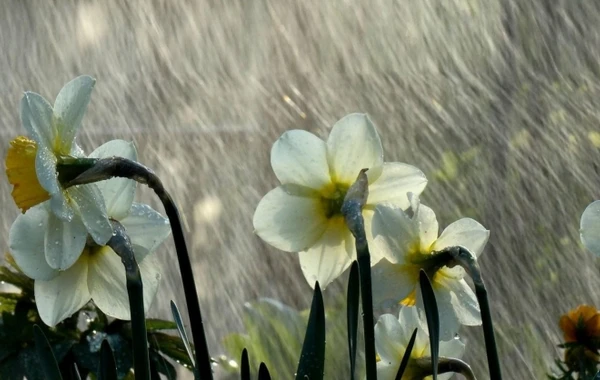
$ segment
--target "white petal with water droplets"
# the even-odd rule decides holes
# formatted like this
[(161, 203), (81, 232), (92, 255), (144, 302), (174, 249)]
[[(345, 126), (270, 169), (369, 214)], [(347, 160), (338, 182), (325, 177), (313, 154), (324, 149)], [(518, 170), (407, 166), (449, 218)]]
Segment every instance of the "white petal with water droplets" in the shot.
[(67, 270), (59, 273), (56, 277), (48, 281), (36, 280), (34, 286), (35, 299), (39, 314), (44, 323), (52, 327), (73, 314), (86, 304), (90, 299), (87, 283), (87, 256), (84, 256)]
[(354, 239), (340, 217), (339, 220), (330, 220), (325, 232), (318, 241), (307, 250), (299, 253), (300, 261), (300, 265), (304, 275), (311, 287), (315, 287), (315, 282), (318, 281), (322, 290), (343, 273), (349, 266), (354, 259), (356, 259)]
[(468, 249), (477, 257), (480, 255), (489, 238), (490, 232), (482, 225), (473, 219), (467, 218), (463, 218), (449, 225), (442, 233), (433, 246), (433, 250), (440, 250), (447, 247), (458, 246), (462, 246)]
[[(113, 178), (95, 183), (101, 192), (105, 201), (107, 213), (112, 219), (120, 220), (126, 217), (133, 202), (136, 186), (136, 182), (130, 179), (124, 178)], [(137, 153), (133, 143), (122, 140), (112, 140), (100, 146), (89, 155), (90, 158), (106, 158), (116, 156), (126, 158), (133, 161), (137, 161)]]
[(50, 267), (58, 270), (65, 270), (73, 265), (81, 255), (85, 246), (87, 237), (87, 231), (83, 223), (76, 215), (71, 222), (63, 222), (53, 213), (49, 213), (47, 227), (45, 231), (45, 257), (47, 262)]
[(369, 182), (372, 183), (378, 179), (381, 174), (383, 163), (383, 148), (378, 134), (375, 127), (366, 114), (350, 114), (338, 121), (333, 127), (327, 142), (327, 150), (329, 166), (333, 179), (338, 183), (349, 185), (355, 182), (360, 170), (365, 168), (369, 169), (368, 173)]
[(269, 244), (281, 250), (291, 252), (298, 252), (313, 246), (325, 231), (327, 222), (320, 199), (306, 194), (299, 194), (289, 191), (290, 187), (286, 186), (281, 186), (272, 190), (264, 196), (256, 208), (253, 219), (253, 223), (256, 234)]
[(68, 189), (68, 193), (77, 207), (82, 220), (89, 234), (98, 245), (105, 245), (112, 236), (113, 229), (109, 221), (102, 194), (95, 184), (89, 184), (85, 185), (74, 186)]
[(382, 173), (369, 187), (368, 205), (374, 205), (384, 202), (393, 204), (395, 206), (404, 210), (410, 206), (409, 200), (407, 195), (409, 192), (417, 195), (421, 194), (427, 184), (427, 180), (423, 172), (417, 168), (406, 163), (384, 163)]
[(76, 134), (81, 125), (81, 122), (86, 111), (91, 97), (91, 93), (95, 84), (95, 79), (88, 76), (80, 76), (70, 81), (61, 89), (55, 101), (54, 108), (54, 114), (59, 140), (62, 148), (70, 151), (73, 142)]
[(582, 242), (587, 249), (593, 253), (600, 256), (600, 201), (595, 201), (587, 206), (581, 217), (580, 226), (580, 237)]
[(9, 234), (9, 245), (10, 251), (16, 263), (26, 276), (38, 280), (49, 280), (56, 276), (58, 272), (47, 264), (45, 257), (45, 249), (44, 234), (39, 232), (46, 230), (48, 226), (49, 211), (47, 209), (47, 204), (41, 204), (30, 209), (24, 214), (19, 215), (11, 227)]
[(147, 205), (137, 203), (133, 203), (129, 215), (120, 221), (125, 228), (133, 246), (137, 261), (141, 261), (149, 253), (153, 251), (170, 235), (171, 231), (170, 225), (167, 219)]
[(51, 105), (40, 95), (32, 92), (25, 92), (21, 102), (21, 117), (23, 125), (32, 138), (36, 140), (39, 148), (41, 146), (52, 150), (52, 143), (54, 139), (54, 133), (52, 127), (53, 110)]
[(325, 142), (316, 136), (306, 131), (300, 130), (291, 130), (283, 134), (274, 144), (271, 151), (271, 164), (274, 172), (282, 184), (296, 184), (319, 190), (331, 183), (329, 167), (327, 160), (327, 146)]
[(393, 263), (401, 263), (406, 262), (408, 254), (414, 250), (420, 239), (418, 227), (402, 210), (389, 205), (385, 205), (381, 204), (376, 207), (372, 222), (372, 231), (373, 239), (371, 251), (376, 252), (376, 256), (384, 257)]

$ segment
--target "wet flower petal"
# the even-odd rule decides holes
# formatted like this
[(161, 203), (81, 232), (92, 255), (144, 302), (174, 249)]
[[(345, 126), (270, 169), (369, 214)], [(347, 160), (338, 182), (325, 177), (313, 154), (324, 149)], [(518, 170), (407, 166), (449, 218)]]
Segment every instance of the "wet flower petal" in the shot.
[(100, 245), (106, 244), (111, 237), (113, 230), (109, 221), (102, 194), (95, 184), (89, 184), (87, 185), (75, 186), (69, 189), (69, 194), (75, 203), (82, 221), (88, 232), (96, 243)]
[(73, 265), (79, 258), (85, 246), (87, 235), (86, 229), (82, 221), (77, 216), (70, 222), (62, 222), (53, 212), (48, 212), (48, 217), (47, 228), (38, 232), (45, 232), (45, 255), (46, 261), (50, 267), (59, 270), (65, 270)]
[(349, 267), (355, 254), (354, 240), (351, 234), (345, 225), (342, 218), (338, 217), (329, 221), (325, 232), (318, 241), (307, 250), (299, 253), (300, 261), (300, 265), (304, 275), (311, 287), (314, 287), (316, 281), (319, 281), (320, 287), (323, 289), (334, 280)]
[(23, 126), (31, 136), (35, 138), (40, 146), (47, 148), (51, 148), (54, 137), (54, 132), (51, 127), (52, 123), (53, 113), (52, 107), (41, 95), (31, 92), (25, 92), (21, 102), (21, 117)]
[(480, 255), (489, 238), (490, 232), (482, 225), (473, 219), (467, 218), (463, 218), (449, 225), (442, 233), (433, 246), (433, 250), (440, 250), (447, 247), (457, 246), (460, 245), (470, 250), (476, 257)]
[(49, 326), (53, 327), (64, 319), (69, 317), (83, 307), (90, 299), (87, 283), (87, 258), (83, 257), (75, 263), (75, 264), (52, 279), (47, 281), (36, 280), (34, 286), (35, 299), (39, 314), (42, 320)]
[[(119, 220), (126, 217), (132, 205), (136, 188), (136, 182), (130, 179), (124, 178), (115, 178), (103, 181), (95, 184), (101, 192), (105, 202), (107, 214), (113, 218)], [(133, 143), (122, 140), (112, 140), (102, 145), (92, 152), (88, 157), (95, 158), (106, 158), (114, 156), (122, 157), (133, 161), (137, 161), (137, 153)]]
[(588, 250), (597, 255), (600, 255), (600, 199), (587, 206), (581, 217), (580, 228), (580, 233), (581, 241)]
[(368, 175), (370, 183), (378, 179), (381, 174), (383, 163), (383, 150), (380, 138), (373, 124), (366, 114), (351, 114), (346, 116), (337, 122), (332, 129), (327, 142), (327, 151), (330, 170), (333, 181), (350, 185), (355, 181), (357, 176), (361, 170), (365, 168), (369, 169)]
[(413, 166), (407, 164), (394, 162), (383, 164), (383, 171), (376, 181), (372, 182), (369, 187), (369, 196), (367, 201), (367, 205), (373, 205), (384, 202), (392, 204), (396, 207), (403, 209), (407, 209), (410, 205), (407, 195), (410, 192), (420, 194), (425, 188), (427, 184), (427, 180), (423, 172)]
[(81, 125), (81, 122), (86, 111), (91, 97), (91, 93), (95, 84), (95, 79), (88, 76), (80, 76), (67, 83), (61, 90), (57, 96), (54, 106), (54, 116), (57, 129), (57, 136), (62, 149), (66, 152), (70, 152), (72, 143), (74, 142), (76, 134)]
[(330, 182), (329, 167), (327, 161), (327, 144), (316, 136), (308, 132), (301, 130), (293, 130), (284, 133), (275, 143), (271, 151), (271, 165), (277, 177), (282, 184), (295, 184), (305, 186), (317, 190), (327, 186)]
[(314, 244), (323, 234), (327, 225), (327, 220), (322, 211), (322, 204), (318, 198), (292, 192), (289, 187), (281, 186), (272, 190), (263, 197), (256, 209), (253, 220), (255, 233), (268, 243), (275, 247), (284, 251), (295, 252), (305, 250)]
[(138, 203), (133, 203), (129, 215), (120, 221), (126, 229), (128, 235), (134, 248), (136, 260), (140, 261), (145, 258), (147, 254), (153, 251), (170, 235), (171, 231), (170, 225), (167, 219), (147, 205)]

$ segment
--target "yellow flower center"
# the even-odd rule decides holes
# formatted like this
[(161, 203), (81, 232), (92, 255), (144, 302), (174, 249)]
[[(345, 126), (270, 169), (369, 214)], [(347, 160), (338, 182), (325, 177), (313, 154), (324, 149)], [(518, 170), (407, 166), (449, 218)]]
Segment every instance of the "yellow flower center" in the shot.
[(336, 216), (342, 215), (341, 211), (345, 196), (349, 188), (350, 187), (342, 184), (332, 184), (321, 191), (321, 202), (323, 209), (325, 215), (328, 220)]
[(36, 142), (23, 136), (19, 136), (11, 141), (6, 158), (6, 173), (9, 181), (13, 186), (12, 196), (16, 203), (23, 213), (33, 206), (50, 199), (50, 195), (41, 185), (38, 180), (36, 172), (35, 163), (37, 148)]
[(419, 275), (420, 269), (424, 270), (428, 276), (434, 289), (440, 286), (438, 282), (441, 276), (444, 276), (443, 271), (439, 271), (445, 266), (435, 255), (428, 252), (422, 252), (420, 248), (420, 242), (416, 241), (412, 250), (407, 254), (408, 260), (411, 264), (402, 267), (402, 271), (404, 271), (406, 275), (410, 276), (412, 281), (415, 285), (412, 291), (402, 300), (398, 302), (404, 306), (416, 306), (417, 288), (419, 281)]

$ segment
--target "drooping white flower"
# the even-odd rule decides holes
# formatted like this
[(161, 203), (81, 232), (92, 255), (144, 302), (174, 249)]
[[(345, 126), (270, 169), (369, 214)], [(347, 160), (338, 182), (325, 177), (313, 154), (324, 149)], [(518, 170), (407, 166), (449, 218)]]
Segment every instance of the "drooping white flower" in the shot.
[[(431, 353), (428, 330), (426, 324), (420, 317), (416, 309), (411, 307), (402, 307), (397, 318), (389, 313), (381, 316), (375, 326), (375, 340), (376, 350), (380, 359), (377, 364), (377, 379), (382, 380), (391, 380), (395, 379), (414, 330), (417, 329), (417, 334), (408, 364), (401, 379), (412, 380), (423, 380), (423, 369), (415, 365), (415, 359), (430, 357)], [(453, 338), (447, 341), (441, 341), (439, 347), (439, 353), (441, 357), (461, 358), (464, 353), (465, 345), (457, 338)], [(446, 380), (452, 377), (453, 373), (438, 374), (438, 379)], [(424, 377), (429, 380), (432, 377)]]
[[(345, 224), (341, 209), (346, 192), (356, 179), (361, 169), (368, 168), (369, 196), (363, 211), (367, 238), (371, 238), (370, 228), (376, 204), (387, 201), (402, 209), (409, 206), (406, 195), (409, 191), (419, 195), (425, 188), (427, 181), (423, 173), (415, 167), (401, 163), (384, 163), (382, 146), (378, 133), (366, 114), (350, 114), (335, 124), (326, 142), (306, 131), (294, 130), (284, 133), (275, 143), (271, 151), (271, 165), (281, 185), (264, 196), (257, 207), (253, 220), (255, 231), (266, 242), (279, 249), (290, 252), (299, 252), (301, 268), (307, 280), (312, 287), (317, 279), (323, 288), (342, 273), (356, 257), (354, 239)], [(375, 253), (372, 257), (373, 263), (381, 259)]]
[[(49, 203), (45, 202), (29, 209), (26, 213), (19, 216), (11, 227), (9, 238), (9, 246), (16, 263), (25, 274), (35, 280), (34, 290), (38, 311), (43, 321), (50, 326), (54, 326), (77, 311), (92, 299), (98, 308), (108, 315), (120, 319), (130, 319), (130, 311), (125, 276), (125, 270), (120, 258), (110, 247), (97, 244), (91, 240), (83, 243), (76, 262), (63, 272), (49, 266), (44, 257), (45, 236), (44, 231), (54, 219)], [(130, 179), (116, 178), (97, 183), (98, 188), (105, 200), (109, 217), (120, 222), (126, 229), (132, 243), (135, 257), (140, 269), (143, 283), (144, 304), (147, 311), (155, 296), (160, 278), (157, 260), (152, 253), (168, 236), (171, 230), (168, 221), (156, 211), (146, 205), (133, 202), (136, 183)], [(121, 140), (115, 140), (102, 145), (90, 155), (98, 158), (118, 156), (136, 160), (135, 149), (132, 144)]]
[(581, 217), (580, 226), (580, 237), (582, 242), (587, 249), (593, 253), (600, 256), (600, 201), (597, 200), (588, 205)]
[(75, 138), (90, 99), (95, 80), (88, 76), (81, 76), (66, 84), (59, 93), (53, 107), (40, 95), (30, 92), (25, 93), (21, 102), (21, 116), (23, 125), (30, 137), (19, 136), (12, 141), (6, 160), (6, 171), (10, 183), (14, 185), (13, 198), (23, 213), (31, 207), (49, 200), (52, 212), (46, 225), (44, 255), (49, 267), (59, 270), (67, 269), (78, 259), (88, 234), (99, 245), (105, 244), (112, 235), (112, 228), (109, 222), (103, 198), (97, 186), (92, 184), (63, 189), (56, 166), (86, 156), (76, 143)]
[(371, 251), (377, 250), (386, 257), (373, 267), (373, 289), (374, 303), (381, 306), (386, 300), (409, 306), (417, 305), (421, 310), (423, 307), (418, 284), (420, 269), (424, 269), (430, 279), (436, 298), (440, 319), (440, 335), (442, 339), (449, 339), (457, 332), (460, 325), (481, 325), (481, 319), (479, 307), (474, 293), (464, 279), (465, 273), (461, 267), (450, 268), (442, 265), (434, 259), (434, 253), (448, 247), (459, 246), (465, 247), (477, 256), (481, 253), (489, 237), (489, 231), (473, 219), (464, 218), (450, 224), (438, 238), (439, 226), (434, 212), (427, 206), (420, 204), (417, 197), (412, 196), (412, 218), (401, 210), (392, 206), (381, 205), (377, 206), (373, 222), (374, 243)]

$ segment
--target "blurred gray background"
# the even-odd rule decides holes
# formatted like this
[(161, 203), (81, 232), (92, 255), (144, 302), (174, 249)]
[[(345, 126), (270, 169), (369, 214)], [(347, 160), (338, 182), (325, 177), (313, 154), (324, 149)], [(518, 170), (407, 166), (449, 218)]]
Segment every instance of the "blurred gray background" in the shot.
[[(10, 138), (23, 133), (17, 108), (24, 90), (33, 90), (52, 100), (65, 82), (83, 73), (98, 78), (79, 141), (88, 152), (105, 141), (119, 137), (136, 142), (140, 160), (157, 171), (183, 210), (212, 355), (225, 353), (221, 340), (227, 332), (244, 332), (240, 319), (246, 302), (261, 296), (272, 297), (300, 309), (308, 308), (311, 292), (300, 271), (296, 255), (273, 250), (253, 234), (252, 214), (261, 196), (278, 184), (269, 164), (270, 147), (280, 134), (289, 129), (305, 129), (325, 138), (334, 122), (349, 112), (368, 112), (380, 131), (387, 161), (408, 162), (423, 169), (430, 181), (422, 200), (436, 211), (442, 227), (461, 217), (473, 217), (491, 230), (491, 238), (480, 260), (490, 291), (505, 379), (542, 378), (559, 352), (554, 346), (562, 341), (557, 318), (582, 302), (600, 306), (598, 261), (580, 245), (578, 233), (579, 217), (588, 203), (600, 197), (597, 163), (600, 152), (600, 2), (589, 0), (378, 0), (294, 1), (290, 0), (106, 1), (37, 1), (5, 0), (0, 3), (0, 155), (4, 158)], [(151, 314), (167, 318), (170, 298), (184, 305), (172, 242), (159, 251), (164, 267), (164, 284)], [(481, 380), (487, 378), (481, 330), (466, 329), (467, 358)], [(0, 183), (3, 216), (0, 220), (0, 249), (6, 252), (9, 227), (18, 212), (10, 196), (11, 187), (4, 178)], [(147, 189), (142, 189), (139, 198), (162, 210)], [(327, 289), (325, 302), (343, 288), (345, 279)]]

